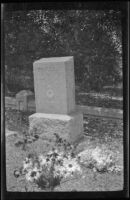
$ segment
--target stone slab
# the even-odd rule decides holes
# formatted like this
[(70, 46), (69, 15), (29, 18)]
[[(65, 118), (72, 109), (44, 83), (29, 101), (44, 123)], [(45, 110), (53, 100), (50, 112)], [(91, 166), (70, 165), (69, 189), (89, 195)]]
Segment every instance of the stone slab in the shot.
[(7, 137), (11, 135), (17, 135), (19, 133), (16, 131), (12, 131), (6, 128), (5, 131), (6, 138)]
[(68, 114), (74, 111), (75, 109), (75, 91), (74, 70), (74, 64), (73, 57), (57, 57), (53, 58), (44, 58), (34, 62), (33, 64), (34, 82), (35, 96), (36, 108), (36, 112), (38, 113), (42, 113), (63, 114)]
[(66, 115), (50, 114), (40, 113), (36, 113), (30, 116), (29, 117), (30, 131), (32, 131), (36, 128), (38, 134), (39, 134), (43, 136), (43, 138), (50, 140), (49, 139), (55, 140), (54, 133), (56, 133), (61, 137), (72, 143), (73, 143), (79, 140), (83, 135), (83, 115), (80, 113), (73, 113), (70, 115)]
[(123, 119), (123, 110), (118, 109), (104, 108), (100, 107), (84, 106), (77, 105), (76, 108), (76, 110), (82, 112), (82, 113), (87, 115), (94, 116), (109, 118), (118, 119)]

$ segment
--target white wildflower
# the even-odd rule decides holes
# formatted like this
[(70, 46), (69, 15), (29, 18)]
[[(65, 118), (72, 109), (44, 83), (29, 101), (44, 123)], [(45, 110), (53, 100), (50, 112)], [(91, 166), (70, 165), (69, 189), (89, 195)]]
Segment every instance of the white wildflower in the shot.
[(32, 171), (31, 170), (27, 172), (29, 173), (26, 173), (25, 178), (26, 176), (27, 181), (33, 182), (34, 180), (32, 176), (31, 175)]
[(99, 147), (96, 147), (92, 152), (92, 158), (95, 162), (96, 167), (101, 170), (102, 169), (105, 167), (107, 169), (113, 162), (112, 156), (110, 152), (108, 151), (104, 152), (106, 151), (103, 152)]
[(101, 157), (101, 149), (98, 147), (96, 147), (92, 152), (92, 157), (95, 161), (102, 162)]
[(66, 171), (70, 172), (81, 171), (81, 169), (77, 162), (76, 163), (76, 159), (64, 159), (63, 163), (64, 167), (65, 165)]
[(33, 181), (38, 179), (39, 178), (41, 174), (39, 170), (35, 167), (36, 168), (32, 168), (34, 169), (28, 171), (28, 174), (27, 172), (25, 176), (28, 181), (33, 182)]
[(55, 151), (50, 151), (46, 154), (49, 156), (53, 154), (54, 152)]
[(40, 165), (46, 165), (46, 158), (42, 155), (40, 155), (39, 158)]
[(65, 153), (61, 152), (59, 154), (58, 152), (57, 160), (62, 160), (63, 158), (64, 154)]
[(54, 169), (54, 176), (60, 176), (60, 177), (64, 176), (65, 172), (65, 167), (63, 166), (57, 165), (59, 166), (55, 166)]
[(23, 161), (23, 171), (27, 171), (32, 168), (33, 163), (32, 162), (30, 159), (25, 159), (25, 161)]
[(35, 179), (33, 180), (37, 180), (40, 176), (41, 175), (40, 171), (33, 169), (33, 172), (35, 172), (35, 174), (33, 178)]
[(108, 170), (109, 172), (113, 172), (117, 173), (122, 171), (123, 170), (123, 166), (117, 165), (113, 166), (111, 166)]

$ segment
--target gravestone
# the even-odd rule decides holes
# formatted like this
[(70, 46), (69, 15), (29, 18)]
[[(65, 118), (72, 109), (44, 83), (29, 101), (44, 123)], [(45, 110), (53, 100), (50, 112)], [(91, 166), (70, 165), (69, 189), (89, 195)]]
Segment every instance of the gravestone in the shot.
[(31, 132), (35, 127), (40, 135), (41, 134), (48, 139), (52, 139), (55, 133), (59, 134), (63, 138), (70, 142), (74, 142), (78, 140), (82, 136), (83, 128), (83, 115), (75, 110), (75, 92), (74, 69), (74, 64), (73, 57), (57, 57), (55, 58), (44, 58), (37, 61), (33, 64), (34, 81), (35, 99), (36, 109), (36, 113), (29, 117), (30, 127)]
[(33, 92), (32, 92), (29, 90), (22, 90), (16, 94), (16, 105), (19, 110), (22, 110), (27, 111), (28, 109), (28, 103), (29, 99), (34, 98), (34, 96)]
[(73, 57), (61, 57), (59, 58), (47, 58), (41, 59), (35, 62), (34, 63), (34, 78), (36, 102), (36, 112), (48, 113), (61, 114), (67, 114), (75, 110), (75, 91), (74, 76)]

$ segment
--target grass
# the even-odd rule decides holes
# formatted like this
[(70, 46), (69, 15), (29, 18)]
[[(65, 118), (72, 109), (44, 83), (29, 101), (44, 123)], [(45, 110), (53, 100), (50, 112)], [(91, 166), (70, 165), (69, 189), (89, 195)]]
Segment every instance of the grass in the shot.
[[(46, 152), (50, 149), (52, 144), (45, 140), (39, 139), (34, 142), (28, 143), (26, 150), (22, 150), (22, 146), (17, 147), (15, 144), (18, 140), (21, 140), (22, 130), (28, 128), (28, 117), (31, 113), (23, 113), (15, 111), (9, 110), (6, 113), (6, 125), (9, 130), (14, 130), (18, 132), (18, 134), (6, 137), (6, 162), (7, 184), (7, 191), (26, 191), (26, 187), (30, 191), (38, 191), (38, 189), (29, 185), (25, 180), (21, 180), (20, 178), (16, 179), (13, 174), (14, 170), (18, 169), (22, 164), (22, 160), (24, 160), (28, 153), (35, 152), (39, 153)], [(117, 157), (116, 163), (123, 166), (123, 120), (117, 120), (101, 118), (96, 117), (96, 118), (91, 117), (84, 114), (84, 138), (80, 142), (77, 148), (77, 152), (83, 151), (83, 150), (97, 147), (97, 146), (101, 147), (103, 144), (107, 148), (116, 153)], [(98, 191), (112, 191), (119, 190), (123, 189), (123, 170), (120, 174), (112, 173), (107, 173), (109, 172), (103, 173), (95, 172), (91, 169), (83, 166), (83, 175), (79, 177), (75, 177), (71, 180), (63, 180), (60, 186), (55, 187), (55, 191)]]

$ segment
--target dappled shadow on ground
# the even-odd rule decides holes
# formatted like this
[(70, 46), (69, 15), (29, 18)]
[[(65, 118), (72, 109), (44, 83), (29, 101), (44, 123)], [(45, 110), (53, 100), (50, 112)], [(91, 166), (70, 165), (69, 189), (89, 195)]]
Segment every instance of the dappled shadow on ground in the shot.
[(123, 109), (123, 101), (119, 99), (119, 96), (116, 100), (116, 98), (113, 98), (110, 96), (105, 95), (105, 94), (101, 96), (102, 95), (95, 96), (88, 93), (84, 94), (77, 93), (76, 96), (76, 104), (81, 105), (92, 106), (97, 107), (110, 108), (119, 109)]

